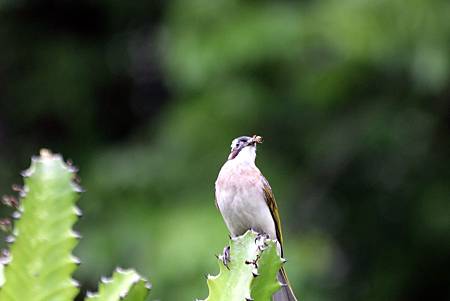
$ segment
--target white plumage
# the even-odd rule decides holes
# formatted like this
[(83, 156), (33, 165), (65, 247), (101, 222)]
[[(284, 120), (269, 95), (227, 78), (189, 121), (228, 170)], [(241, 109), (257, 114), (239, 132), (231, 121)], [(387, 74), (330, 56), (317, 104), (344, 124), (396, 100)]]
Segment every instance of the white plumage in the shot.
[(252, 229), (260, 233), (268, 234), (271, 239), (277, 239), (274, 221), (269, 208), (266, 203), (263, 190), (263, 183), (261, 180), (261, 173), (255, 164), (256, 150), (256, 146), (249, 146), (242, 149), (235, 158), (226, 162), (221, 169), (216, 182), (216, 197), (217, 205), (223, 216), (226, 224), (232, 236), (236, 236), (244, 234), (247, 230)]

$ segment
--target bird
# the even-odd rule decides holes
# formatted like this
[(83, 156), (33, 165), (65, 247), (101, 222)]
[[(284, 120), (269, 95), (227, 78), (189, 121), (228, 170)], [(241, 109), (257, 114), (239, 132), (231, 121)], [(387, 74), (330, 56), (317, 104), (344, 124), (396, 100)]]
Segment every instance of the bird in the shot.
[[(263, 140), (261, 136), (254, 135), (252, 136), (242, 136), (232, 140), (231, 150), (227, 160), (221, 168), (215, 183), (215, 201), (217, 206), (232, 237), (240, 236), (250, 229), (262, 234), (269, 236), (269, 238), (277, 241), (278, 252), (280, 256), (283, 256), (283, 241), (280, 216), (272, 189), (267, 180), (255, 164), (257, 144), (261, 144)], [(272, 297), (272, 301), (297, 301), (297, 300), (287, 277), (284, 267), (282, 267), (276, 276), (283, 286)]]

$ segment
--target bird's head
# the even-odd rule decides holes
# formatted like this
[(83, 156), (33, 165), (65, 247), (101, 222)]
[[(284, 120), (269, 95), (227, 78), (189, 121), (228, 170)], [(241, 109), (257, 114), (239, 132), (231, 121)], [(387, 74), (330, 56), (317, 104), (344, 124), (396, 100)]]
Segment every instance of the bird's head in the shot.
[(239, 157), (243, 157), (243, 159), (255, 159), (256, 151), (256, 144), (259, 144), (263, 142), (263, 138), (261, 136), (253, 135), (252, 137), (248, 136), (242, 136), (234, 139), (231, 144), (231, 151), (228, 160), (234, 159), (240, 155)]

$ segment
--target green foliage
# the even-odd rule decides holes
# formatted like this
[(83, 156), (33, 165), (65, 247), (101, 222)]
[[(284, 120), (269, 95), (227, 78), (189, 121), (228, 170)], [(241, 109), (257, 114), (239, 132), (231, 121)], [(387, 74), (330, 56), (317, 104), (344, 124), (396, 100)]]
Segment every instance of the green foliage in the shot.
[[(80, 261), (71, 254), (80, 236), (71, 229), (81, 211), (74, 205), (81, 189), (74, 181), (75, 170), (72, 166), (65, 164), (60, 155), (55, 155), (47, 150), (41, 150), (40, 156), (33, 158), (30, 168), (23, 173), (25, 180), (25, 185), (21, 191), (22, 197), (21, 202), (17, 204), (17, 212), (13, 214), (18, 219), (13, 230), (11, 241), (10, 255), (3, 256), (0, 265), (0, 301), (21, 301), (25, 300), (42, 301), (63, 301), (72, 300), (78, 292), (78, 284), (70, 277)], [(146, 299), (150, 287), (147, 281), (140, 276), (133, 270), (127, 270), (117, 269), (110, 281), (105, 279), (100, 287), (98, 295), (92, 295), (85, 300), (114, 301), (114, 300), (141, 301)]]
[(143, 278), (133, 270), (124, 270), (117, 268), (111, 279), (103, 278), (99, 287), (99, 290), (97, 294), (89, 293), (85, 300), (88, 301), (136, 301), (145, 300), (149, 292), (150, 286), (146, 279)]
[(208, 275), (207, 282), (209, 290), (209, 295), (205, 301), (251, 300), (260, 301), (271, 300), (271, 297), (281, 286), (276, 277), (277, 273), (280, 269), (283, 261), (277, 253), (276, 242), (265, 238), (252, 231), (247, 231), (244, 235), (230, 240), (229, 261), (225, 267), (224, 261), (224, 255), (219, 256), (218, 260), (220, 269), (219, 274), (215, 276)]

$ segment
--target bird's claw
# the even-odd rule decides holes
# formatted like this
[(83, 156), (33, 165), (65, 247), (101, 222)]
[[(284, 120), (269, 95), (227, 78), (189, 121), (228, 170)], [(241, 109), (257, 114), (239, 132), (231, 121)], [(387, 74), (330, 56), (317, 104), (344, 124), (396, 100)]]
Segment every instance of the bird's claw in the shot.
[(270, 239), (269, 235), (265, 233), (258, 233), (258, 234), (255, 239), (255, 243), (261, 251), (267, 247), (267, 243), (266, 241)]

